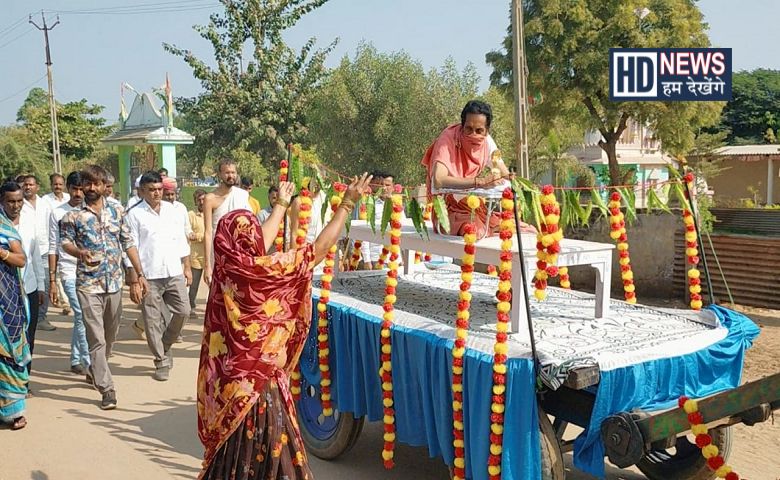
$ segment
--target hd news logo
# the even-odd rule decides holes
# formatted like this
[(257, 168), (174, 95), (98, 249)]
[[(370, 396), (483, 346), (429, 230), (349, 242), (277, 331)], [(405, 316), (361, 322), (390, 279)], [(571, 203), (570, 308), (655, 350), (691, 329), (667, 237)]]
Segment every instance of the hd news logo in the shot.
[(731, 99), (732, 83), (732, 57), (730, 48), (673, 48), (651, 49), (631, 49), (611, 48), (610, 53), (610, 101), (726, 101)]

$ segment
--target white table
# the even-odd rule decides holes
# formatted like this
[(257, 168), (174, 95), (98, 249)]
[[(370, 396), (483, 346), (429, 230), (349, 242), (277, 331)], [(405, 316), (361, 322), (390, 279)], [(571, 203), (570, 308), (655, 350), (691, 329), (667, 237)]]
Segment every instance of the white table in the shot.
[[(608, 314), (609, 309), (613, 245), (579, 240), (563, 239), (561, 243), (561, 251), (558, 258), (558, 266), (589, 265), (597, 271), (595, 300), (595, 318), (601, 318)], [(428, 224), (429, 238), (422, 237), (417, 233), (411, 220), (406, 219), (402, 221), (401, 238), (401, 247), (404, 258), (404, 274), (407, 275), (418, 269), (426, 266), (414, 264), (414, 252), (419, 251), (458, 259), (462, 257), (464, 244), (461, 237), (436, 234)], [(476, 244), (475, 262), (485, 264), (498, 264), (501, 239), (495, 235), (479, 240)], [(377, 233), (373, 232), (366, 221), (353, 220), (349, 234), (350, 239), (385, 245), (389, 245), (389, 227), (383, 238), (377, 225)], [(511, 332), (519, 334), (522, 341), (530, 338), (527, 326), (526, 310), (521, 296), (517, 295), (513, 296), (510, 327)], [(529, 285), (532, 285), (533, 275), (536, 270), (536, 234), (523, 234), (522, 239), (524, 259)], [(520, 263), (516, 236), (513, 236), (513, 261), (512, 278), (513, 292), (526, 292), (521, 280)], [(531, 294), (531, 302), (536, 301)]]

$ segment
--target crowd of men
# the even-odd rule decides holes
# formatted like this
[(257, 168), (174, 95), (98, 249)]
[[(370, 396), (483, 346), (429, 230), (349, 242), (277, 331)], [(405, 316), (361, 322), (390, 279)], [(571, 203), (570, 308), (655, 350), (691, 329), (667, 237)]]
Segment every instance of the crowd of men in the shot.
[[(168, 381), (174, 364), (173, 345), (181, 340), (182, 328), (195, 309), (200, 282), (209, 283), (213, 264), (211, 239), (220, 217), (236, 209), (250, 209), (262, 223), (267, 220), (281, 188), (291, 190), (290, 184), (270, 187), (268, 194), (269, 208), (263, 209), (249, 194), (253, 186), (251, 180), (240, 179), (234, 161), (223, 160), (218, 167), (219, 186), (211, 193), (198, 189), (193, 194), (194, 208), (189, 211), (177, 198), (178, 185), (165, 169), (145, 172), (136, 179), (134, 193), (125, 206), (114, 195), (114, 177), (102, 167), (93, 165), (66, 175), (50, 175), (51, 193), (39, 196), (40, 183), (35, 175), (21, 175), (0, 186), (0, 212), (12, 222), (20, 235), (27, 261), (21, 272), (24, 290), (29, 302), (29, 321), (26, 338), (33, 354), (36, 330), (56, 330), (46, 317), (51, 308), (61, 308), (64, 315), (73, 314), (70, 362), (71, 373), (81, 375), (101, 393), (100, 408), (108, 410), (117, 406), (116, 390), (108, 361), (120, 328), (123, 308), (122, 287), (128, 286), (131, 300), (140, 306), (142, 321), (129, 324), (135, 334), (147, 341), (155, 368), (152, 378), (159, 381)], [(363, 256), (366, 269), (377, 261), (381, 247), (364, 244)], [(393, 177), (379, 173), (374, 186), (389, 194)], [(308, 237), (315, 238), (323, 226), (318, 215), (313, 215)], [(314, 188), (314, 211), (319, 212), (326, 195)]]

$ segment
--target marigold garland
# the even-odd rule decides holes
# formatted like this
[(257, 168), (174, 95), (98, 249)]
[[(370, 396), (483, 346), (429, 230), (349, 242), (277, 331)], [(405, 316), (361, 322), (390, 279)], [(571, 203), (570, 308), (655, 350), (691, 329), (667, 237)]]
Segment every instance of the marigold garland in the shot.
[(382, 249), (380, 256), (377, 262), (376, 261), (375, 270), (379, 270), (383, 269), (386, 262), (389, 254), (389, 250), (387, 246), (383, 246)]
[(512, 238), (514, 230), (514, 203), (511, 189), (507, 188), (503, 193), (501, 203), (501, 221), (499, 227), (499, 236), (501, 240), (501, 248), (499, 268), (499, 274), (496, 334), (496, 341), (494, 347), (493, 382), (492, 391), (490, 445), (489, 449), (488, 471), (490, 480), (497, 480), (501, 478), (501, 460), (503, 448), (503, 429), (505, 405), (506, 380), (508, 347), (506, 343), (509, 326), (511, 306), (512, 254)]
[(422, 261), (422, 253), (419, 251), (415, 251), (414, 262), (414, 264), (420, 264)]
[(361, 257), (361, 253), (362, 241), (358, 240), (355, 240), (354, 243), (351, 257), (349, 266), (349, 270), (353, 271), (358, 269)]
[(718, 447), (712, 443), (712, 438), (708, 433), (708, 429), (704, 421), (703, 416), (699, 410), (697, 401), (686, 397), (687, 396), (681, 396), (678, 401), (678, 406), (684, 410), (691, 426), (691, 431), (695, 438), (695, 444), (700, 449), (709, 469), (713, 471), (718, 478), (722, 478), (726, 480), (739, 480), (740, 476), (734, 471), (731, 466), (725, 463), (725, 460), (719, 453)]
[(381, 352), (380, 356), (381, 364), (379, 371), (379, 375), (382, 382), (384, 415), (383, 414), (384, 432), (383, 438), (384, 442), (382, 454), (383, 462), (386, 469), (390, 469), (394, 467), (395, 431), (395, 417), (393, 389), (391, 351), (392, 353), (391, 333), (394, 316), (394, 306), (396, 299), (396, 292), (398, 273), (398, 262), (400, 253), (401, 217), (403, 210), (403, 201), (400, 185), (396, 185), (391, 196), (392, 210), (390, 221), (390, 254), (386, 282), (383, 320), (381, 324), (380, 337)]
[(569, 278), (568, 267), (559, 267), (558, 271), (560, 282), (560, 287), (564, 289), (571, 289), (570, 276)]
[(609, 218), (611, 227), (610, 236), (617, 244), (621, 274), (621, 278), (623, 282), (624, 296), (627, 303), (635, 304), (636, 300), (634, 280), (630, 259), (629, 251), (629, 247), (625, 225), (625, 220), (624, 215), (621, 210), (621, 194), (617, 191), (612, 191), (608, 205), (610, 216)]
[[(284, 248), (284, 220), (278, 229), (277, 235), (274, 242), (275, 244), (276, 251), (281, 252)], [(288, 170), (289, 164), (287, 160), (282, 160), (280, 163), (280, 172), (279, 179), (280, 183), (282, 182), (286, 182), (288, 178)]]
[(473, 221), (474, 212), (480, 205), (478, 198), (471, 194), (466, 201), (472, 210), (472, 220), (464, 225), (464, 252), (461, 265), (461, 281), (459, 295), (459, 300), (457, 304), (456, 333), (452, 354), (453, 432), (454, 457), (453, 462), (453, 480), (462, 480), (466, 479), (465, 460), (465, 445), (463, 403), (463, 373), (465, 349), (468, 333), (470, 314), (469, 310), (472, 297), (470, 290), (473, 279), (474, 266), (476, 249), (476, 226)]
[[(305, 243), (312, 213), (312, 201), (310, 191), (305, 188), (301, 190), (299, 197), (300, 201), (300, 208), (298, 226), (296, 233), (295, 243), (297, 248), (301, 248)], [(300, 399), (301, 387), (301, 382), (300, 363), (297, 363), (291, 374), (291, 381), (290, 390), (295, 402)]]
[(498, 275), (498, 273), (495, 265), (490, 264), (488, 265), (487, 266), (487, 274), (492, 277), (497, 277)]
[[(320, 298), (317, 306), (318, 316), (317, 335), (318, 345), (318, 361), (320, 373), (321, 401), (324, 416), (333, 416), (331, 389), (331, 377), (329, 365), (329, 338), (327, 308), (330, 298), (331, 283), (333, 279), (336, 252), (338, 247), (334, 244), (326, 254), (321, 282)], [(336, 193), (330, 199), (331, 210), (335, 213), (339, 206), (346, 190), (346, 185), (338, 183), (333, 185)]]
[(424, 261), (426, 262), (430, 262), (432, 259), (432, 257), (430, 253), (426, 252), (424, 254)]
[(697, 266), (699, 262), (699, 251), (698, 236), (694, 217), (691, 210), (690, 199), (688, 193), (693, 186), (694, 177), (692, 173), (688, 171), (682, 179), (688, 184), (688, 191), (686, 191), (686, 198), (690, 204), (684, 206), (683, 211), (683, 219), (685, 227), (686, 255), (688, 267), (687, 277), (688, 279), (688, 288), (690, 296), (690, 307), (694, 310), (701, 310), (703, 304), (701, 292), (701, 274)]
[(546, 298), (546, 288), (548, 284), (548, 279), (556, 277), (559, 273), (559, 268), (557, 267), (558, 255), (561, 249), (560, 242), (563, 238), (563, 231), (559, 228), (560, 214), (560, 206), (555, 196), (552, 185), (545, 185), (542, 189), (542, 195), (540, 200), (543, 217), (540, 230), (537, 234), (537, 268), (534, 278), (534, 295), (537, 300), (542, 301)]

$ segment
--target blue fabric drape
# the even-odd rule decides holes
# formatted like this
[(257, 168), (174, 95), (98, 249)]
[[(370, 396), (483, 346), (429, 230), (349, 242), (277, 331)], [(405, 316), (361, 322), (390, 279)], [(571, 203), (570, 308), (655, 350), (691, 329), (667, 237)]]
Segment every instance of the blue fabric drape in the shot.
[(686, 355), (662, 359), (602, 372), (589, 427), (575, 440), (574, 461), (577, 468), (603, 479), (605, 473), (604, 464), (605, 450), (600, 438), (600, 425), (607, 416), (618, 412), (639, 409), (650, 411), (674, 407), (680, 396), (685, 395), (692, 398), (698, 398), (736, 387), (740, 384), (745, 351), (749, 348), (760, 330), (750, 319), (736, 312), (717, 306), (709, 306), (728, 330), (726, 338), (708, 348)]
[[(453, 455), (452, 436), (451, 350), (453, 342), (427, 332), (394, 326), (392, 334), (393, 355), (392, 360), (398, 441), (415, 446), (427, 446), (431, 456), (442, 456), (447, 464), (452, 464)], [(380, 353), (380, 319), (332, 301), (328, 305), (331, 347), (332, 396), (339, 410), (351, 412), (357, 416), (366, 416), (371, 421), (379, 421), (383, 418), (381, 388), (378, 374)], [(538, 479), (541, 473), (537, 409), (533, 378), (533, 365), (529, 358), (508, 360), (507, 392), (504, 434), (504, 445), (509, 446), (503, 450), (502, 471), (504, 479)], [(474, 479), (487, 479), (492, 381), (492, 356), (469, 349), (465, 357), (464, 380), (464, 414), (467, 476)], [(302, 373), (310, 383), (317, 384), (320, 378), (316, 363), (302, 361)]]

